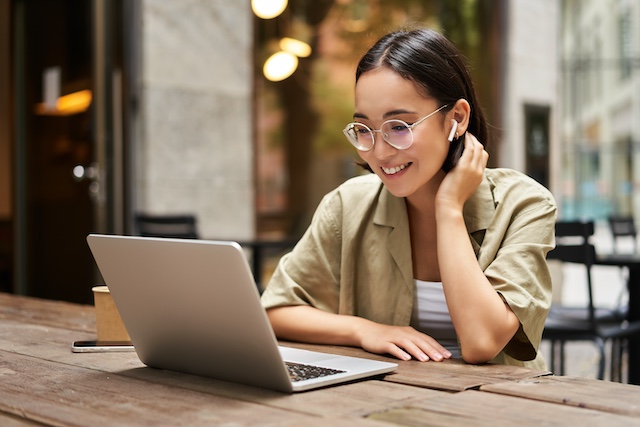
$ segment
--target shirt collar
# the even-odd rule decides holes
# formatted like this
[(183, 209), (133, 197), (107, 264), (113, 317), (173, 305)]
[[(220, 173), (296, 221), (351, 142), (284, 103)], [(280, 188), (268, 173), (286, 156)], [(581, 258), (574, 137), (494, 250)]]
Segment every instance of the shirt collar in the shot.
[[(494, 214), (497, 205), (499, 201), (495, 199), (494, 189), (495, 185), (489, 181), (485, 173), (482, 181), (477, 189), (466, 203), (463, 209), (463, 214), (467, 229), (470, 234), (478, 231), (487, 229)], [(382, 185), (380, 197), (380, 202), (376, 209), (373, 220), (375, 224), (395, 228), (408, 228), (408, 223), (406, 215), (406, 207), (404, 198), (399, 198), (394, 196)]]
[(468, 232), (471, 234), (478, 231), (487, 229), (494, 215), (496, 207), (499, 202), (495, 197), (494, 189), (495, 185), (489, 181), (485, 173), (482, 181), (477, 189), (465, 204), (463, 210), (463, 214)]

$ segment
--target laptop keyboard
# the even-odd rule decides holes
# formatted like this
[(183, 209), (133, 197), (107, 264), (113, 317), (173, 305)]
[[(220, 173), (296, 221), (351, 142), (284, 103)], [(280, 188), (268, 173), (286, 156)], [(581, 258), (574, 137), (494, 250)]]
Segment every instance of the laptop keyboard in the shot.
[(345, 372), (345, 371), (334, 369), (291, 362), (285, 362), (290, 376), (293, 382), (317, 378)]

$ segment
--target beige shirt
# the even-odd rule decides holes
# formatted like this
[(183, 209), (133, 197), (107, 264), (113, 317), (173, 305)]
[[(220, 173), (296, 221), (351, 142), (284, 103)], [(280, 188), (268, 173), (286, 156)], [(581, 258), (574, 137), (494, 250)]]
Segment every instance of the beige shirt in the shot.
[[(262, 296), (262, 303), (266, 308), (306, 304), (329, 312), (360, 316), (379, 323), (405, 326), (410, 324), (414, 299), (414, 283), (408, 219), (404, 200), (390, 194), (374, 173), (349, 180), (324, 197), (314, 215), (310, 227), (292, 251), (282, 257)], [(545, 363), (538, 351), (544, 325), (551, 301), (551, 279), (545, 256), (555, 245), (554, 236), (556, 216), (555, 201), (548, 190), (527, 176), (509, 169), (486, 169), (483, 181), (464, 207), (464, 218), (479, 265), (493, 286), (521, 321), (520, 330), (493, 362), (545, 369)]]

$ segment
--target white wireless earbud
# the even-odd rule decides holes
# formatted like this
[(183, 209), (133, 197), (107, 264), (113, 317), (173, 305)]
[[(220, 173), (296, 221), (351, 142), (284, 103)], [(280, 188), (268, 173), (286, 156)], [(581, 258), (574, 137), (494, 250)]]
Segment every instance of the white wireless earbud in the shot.
[(452, 123), (453, 122), (452, 128), (448, 137), (448, 141), (451, 142), (452, 142), (458, 126), (458, 122), (456, 120), (452, 119)]

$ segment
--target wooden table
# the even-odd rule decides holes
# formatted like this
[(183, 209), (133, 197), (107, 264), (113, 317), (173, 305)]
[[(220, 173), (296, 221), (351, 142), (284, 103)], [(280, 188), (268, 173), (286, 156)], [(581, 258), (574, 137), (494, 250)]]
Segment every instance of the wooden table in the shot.
[[(632, 321), (640, 320), (640, 254), (608, 254), (604, 255), (598, 255), (596, 259), (596, 264), (600, 265), (624, 267), (628, 268), (629, 272), (628, 285), (628, 301), (627, 320)], [(629, 342), (628, 350), (629, 354), (628, 369), (628, 380), (629, 384), (640, 385), (640, 339)]]
[[(588, 379), (551, 376), (547, 372), (515, 367), (494, 365), (474, 366), (455, 360), (440, 363), (400, 362), (397, 372), (384, 377), (291, 395), (200, 377), (145, 367), (134, 353), (71, 353), (71, 341), (94, 338), (95, 320), (93, 307), (10, 295), (0, 293), (0, 426), (102, 426), (149, 425), (210, 426), (214, 425), (335, 426), (377, 427), (404, 425), (462, 426), (565, 425), (593, 426), (640, 425), (640, 387)], [(296, 345), (300, 347), (385, 359), (353, 348)]]

